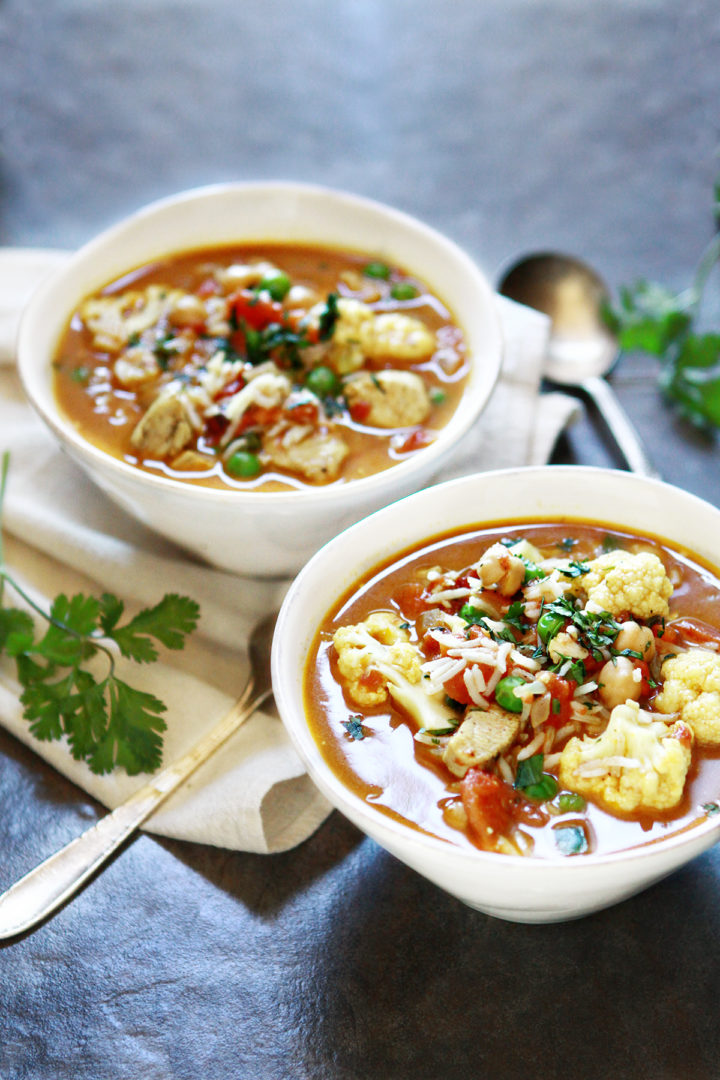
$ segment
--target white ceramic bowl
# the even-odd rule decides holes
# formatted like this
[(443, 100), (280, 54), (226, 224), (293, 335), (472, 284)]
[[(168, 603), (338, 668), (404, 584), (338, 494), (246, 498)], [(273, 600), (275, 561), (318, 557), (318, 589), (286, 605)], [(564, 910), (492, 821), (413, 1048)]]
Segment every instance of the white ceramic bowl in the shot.
[(720, 816), (711, 817), (696, 827), (641, 848), (615, 854), (568, 858), (533, 859), (463, 849), (422, 834), (374, 809), (346, 787), (325, 762), (307, 726), (302, 700), (303, 669), (319, 623), (343, 593), (367, 572), (407, 548), (420, 544), (433, 534), (493, 522), (566, 518), (602, 522), (658, 536), (695, 552), (716, 566), (720, 566), (720, 511), (696, 497), (661, 482), (626, 473), (582, 467), (558, 466), (490, 472), (445, 483), (411, 496), (370, 516), (331, 541), (308, 563), (289, 590), (281, 610), (275, 636), (272, 661), (275, 698), (284, 723), (314, 782), (336, 808), (394, 855), (464, 902), (489, 914), (519, 922), (552, 922), (578, 917), (610, 905), (644, 889), (713, 844), (720, 836)]
[[(370, 200), (315, 186), (277, 182), (221, 185), (198, 189), (156, 202), (98, 236), (80, 250), (33, 295), (21, 321), (18, 342), (18, 365), (24, 387), (33, 405), (69, 453), (110, 497), (142, 522), (211, 563), (233, 571), (265, 577), (295, 572), (318, 547), (348, 524), (429, 482), (479, 417), (492, 392), (500, 368), (501, 339), (492, 290), (477, 265), (451, 241), (408, 215)], [(265, 492), (219, 490), (187, 484), (142, 471), (92, 446), (58, 410), (52, 390), (50, 361), (71, 314), (82, 299), (110, 281), (158, 256), (215, 245), (260, 241), (312, 243), (369, 254), (396, 263), (421, 277), (450, 307), (465, 334), (473, 362), (467, 388), (452, 420), (430, 446), (382, 473), (340, 485), (303, 491)]]

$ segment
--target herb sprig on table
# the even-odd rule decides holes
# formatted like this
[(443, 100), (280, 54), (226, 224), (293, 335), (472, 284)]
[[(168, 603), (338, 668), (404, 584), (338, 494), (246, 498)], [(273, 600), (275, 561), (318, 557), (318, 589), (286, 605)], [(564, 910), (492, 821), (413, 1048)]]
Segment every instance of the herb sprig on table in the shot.
[[(196, 628), (200, 606), (188, 597), (167, 593), (160, 602), (122, 623), (124, 605), (116, 596), (106, 592), (99, 598), (82, 594), (56, 596), (47, 612), (38, 605), (14, 579), (4, 562), (1, 527), (10, 456), (4, 453), (0, 473), (0, 651), (14, 659), (22, 693), (20, 699), (32, 733), (40, 740), (56, 740), (66, 736), (73, 758), (85, 761), (94, 773), (103, 774), (120, 765), (131, 775), (153, 771), (161, 764), (166, 705), (152, 694), (133, 688), (116, 674), (116, 653), (140, 664), (154, 662), (158, 657), (156, 642), (170, 649), (183, 649), (187, 635)], [(6, 592), (13, 591), (27, 606), (21, 609), (6, 603)], [(97, 657), (104, 663), (104, 674), (99, 675), (87, 665)], [(30, 611), (40, 617), (45, 628), (38, 630)]]
[[(621, 349), (628, 352), (639, 351), (655, 356), (661, 361), (658, 381), (665, 398), (687, 419), (699, 427), (707, 429), (720, 426), (720, 332), (700, 332), (698, 327), (702, 302), (708, 278), (720, 259), (720, 236), (716, 235), (708, 245), (699, 262), (691, 286), (676, 294), (663, 285), (642, 280), (632, 286), (620, 289), (620, 303), (607, 309), (606, 316), (608, 324), (616, 335)], [(715, 185), (715, 220), (720, 226), (720, 180)]]

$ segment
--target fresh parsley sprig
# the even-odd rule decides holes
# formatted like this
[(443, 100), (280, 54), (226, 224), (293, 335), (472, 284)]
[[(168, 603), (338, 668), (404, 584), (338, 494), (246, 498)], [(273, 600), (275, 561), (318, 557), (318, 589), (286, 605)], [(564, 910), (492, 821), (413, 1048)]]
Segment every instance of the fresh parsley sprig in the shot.
[[(166, 705), (152, 694), (133, 688), (116, 674), (116, 652), (137, 663), (151, 663), (159, 657), (156, 642), (169, 649), (183, 649), (187, 635), (195, 629), (199, 615), (199, 604), (183, 595), (167, 594), (155, 606), (144, 609), (123, 624), (124, 605), (116, 596), (105, 592), (100, 598), (79, 594), (69, 597), (60, 593), (46, 612), (22, 588), (5, 565), (0, 528), (0, 652), (14, 659), (22, 693), (20, 699), (32, 733), (40, 740), (56, 740), (66, 736), (74, 759), (86, 761), (93, 773), (104, 774), (121, 765), (129, 775), (154, 771), (161, 764)], [(0, 527), (8, 474), (9, 454), (3, 454), (0, 476)], [(100, 656), (108, 666), (103, 677), (88, 669), (87, 663)], [(26, 604), (26, 608), (11, 606), (4, 601), (9, 589)], [(46, 628), (38, 630), (30, 611), (39, 616)]]
[[(720, 235), (715, 235), (699, 260), (691, 286), (677, 294), (660, 284), (643, 280), (620, 290), (618, 305), (609, 305), (605, 313), (607, 323), (617, 337), (620, 348), (627, 352), (638, 351), (657, 357), (660, 362), (658, 382), (664, 396), (687, 419), (699, 427), (707, 429), (720, 426), (720, 332), (699, 332), (700, 311), (708, 279), (720, 258)], [(715, 182), (715, 222), (720, 225), (720, 182)]]

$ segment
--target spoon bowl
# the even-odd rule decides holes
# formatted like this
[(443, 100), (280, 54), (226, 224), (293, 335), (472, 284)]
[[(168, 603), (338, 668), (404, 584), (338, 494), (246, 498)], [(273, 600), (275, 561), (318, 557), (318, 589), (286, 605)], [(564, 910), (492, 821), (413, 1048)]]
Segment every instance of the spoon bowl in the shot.
[(641, 475), (659, 477), (640, 438), (605, 377), (618, 361), (618, 344), (602, 318), (603, 305), (609, 300), (609, 293), (603, 281), (593, 269), (577, 258), (559, 253), (544, 252), (529, 255), (515, 262), (499, 281), (498, 290), (502, 295), (546, 314), (551, 319), (551, 331), (544, 368), (546, 378), (557, 385), (578, 391), (591, 399), (613, 437), (630, 470)]

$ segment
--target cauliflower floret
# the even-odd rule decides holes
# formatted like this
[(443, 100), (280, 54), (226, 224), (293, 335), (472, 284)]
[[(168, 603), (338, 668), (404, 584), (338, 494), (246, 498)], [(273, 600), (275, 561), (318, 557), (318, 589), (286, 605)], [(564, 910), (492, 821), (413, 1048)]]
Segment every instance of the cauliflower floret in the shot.
[[(417, 362), (430, 357), (436, 348), (436, 337), (420, 320), (395, 312), (376, 314), (368, 304), (354, 298), (342, 297), (337, 302), (338, 317), (331, 338), (324, 351), (325, 360), (340, 376), (359, 370), (367, 360), (393, 360), (399, 363)], [(307, 321), (309, 325), (317, 325), (326, 307), (325, 303), (318, 303), (308, 312)]]
[[(355, 299), (342, 298), (337, 301), (338, 316), (326, 354), (326, 361), (338, 374), (343, 375), (356, 370), (362, 367), (368, 354), (369, 343), (374, 333), (375, 315), (369, 306)], [(308, 322), (312, 324), (317, 322), (326, 305), (322, 303), (315, 306), (308, 314)]]
[(668, 616), (668, 600), (674, 590), (662, 563), (657, 555), (649, 552), (632, 553), (619, 550), (606, 553), (589, 562), (590, 572), (576, 579), (576, 587), (586, 593), (590, 604), (596, 610), (606, 610), (615, 616), (628, 611), (638, 617), (647, 619), (656, 616)]
[(443, 760), (454, 775), (463, 777), (470, 767), (482, 767), (509, 747), (517, 736), (520, 724), (518, 718), (498, 709), (483, 710), (473, 709), (468, 711), (465, 719), (449, 740), (443, 753)]
[(397, 312), (388, 312), (374, 317), (373, 331), (368, 343), (367, 357), (374, 359), (385, 358), (401, 362), (418, 362), (431, 356), (435, 349), (436, 341), (434, 334), (419, 320)]
[(667, 810), (677, 805), (682, 798), (686, 776), (691, 762), (692, 730), (682, 721), (669, 726), (640, 708), (636, 702), (629, 701), (613, 708), (606, 730), (595, 738), (571, 738), (562, 751), (559, 768), (560, 783), (565, 787), (603, 805), (612, 812), (629, 813), (633, 812)]
[(691, 725), (698, 743), (707, 746), (720, 746), (720, 655), (712, 650), (697, 648), (692, 648), (664, 661), (662, 669), (664, 680), (662, 691), (655, 700), (654, 705), (661, 713), (679, 713), (681, 720)]
[(429, 416), (430, 402), (427, 390), (421, 377), (413, 372), (386, 370), (373, 374), (363, 372), (353, 376), (346, 381), (344, 387), (345, 396), (350, 408), (357, 402), (367, 402), (371, 409), (363, 422), (371, 426), (390, 428), (410, 426), (422, 423)]
[(444, 694), (429, 694), (425, 689), (421, 664), (423, 657), (419, 650), (409, 639), (409, 634), (399, 616), (386, 612), (374, 612), (360, 623), (339, 628), (332, 639), (337, 655), (338, 670), (345, 682), (348, 695), (357, 705), (370, 706), (384, 704), (390, 695), (395, 703), (411, 715), (420, 728), (432, 731), (454, 726), (457, 721), (456, 713), (444, 703)]

